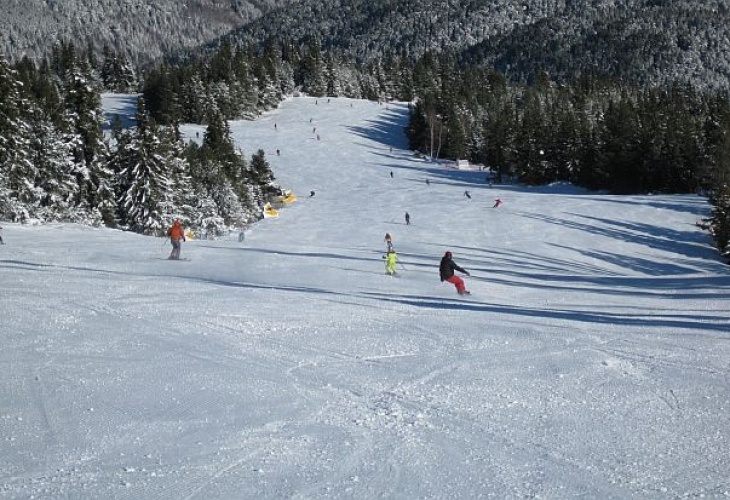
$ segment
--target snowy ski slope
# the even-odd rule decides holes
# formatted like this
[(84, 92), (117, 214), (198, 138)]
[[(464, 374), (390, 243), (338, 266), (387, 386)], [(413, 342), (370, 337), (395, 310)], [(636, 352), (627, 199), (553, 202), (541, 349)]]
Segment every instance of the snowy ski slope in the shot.
[[(0, 250), (0, 499), (162, 500), (273, 499), (612, 499), (729, 498), (730, 490), (730, 275), (695, 222), (710, 210), (698, 196), (608, 196), (568, 187), (486, 186), (483, 173), (454, 171), (418, 160), (405, 147), (406, 107), (343, 99), (294, 98), (254, 122), (232, 123), (233, 134), (248, 156), (263, 147), (280, 183), (300, 196), (299, 201), (249, 230), (243, 244), (235, 237), (186, 243), (181, 251), (187, 262), (168, 262), (169, 245), (162, 239), (73, 225), (23, 226), (2, 222), (5, 244)], [(473, 276), (466, 281), (473, 294), (465, 299), (438, 279), (438, 261), (447, 249)], [(397, 278), (384, 275), (384, 233), (391, 233), (400, 258)], [(497, 196), (505, 205), (491, 209)]]

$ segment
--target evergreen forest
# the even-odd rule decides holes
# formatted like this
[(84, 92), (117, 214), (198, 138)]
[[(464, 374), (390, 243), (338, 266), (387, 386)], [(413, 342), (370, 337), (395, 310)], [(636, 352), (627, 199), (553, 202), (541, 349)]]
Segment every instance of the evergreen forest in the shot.
[[(26, 58), (12, 65), (0, 58), (0, 217), (13, 219), (70, 220), (120, 227), (148, 234), (159, 234), (174, 217), (196, 229), (220, 232), (245, 225), (260, 217), (260, 206), (280, 191), (262, 150), (249, 159), (233, 145), (226, 120), (249, 119), (277, 106), (286, 95), (299, 94), (411, 102), (411, 120), (406, 132), (413, 149), (432, 159), (465, 159), (487, 166), (499, 180), (516, 178), (527, 184), (565, 182), (614, 193), (695, 193), (708, 195), (714, 206), (713, 218), (697, 222), (711, 231), (720, 252), (728, 256), (730, 235), (730, 107), (727, 94), (680, 83), (658, 86), (635, 84), (588, 72), (572, 79), (554, 80), (544, 70), (522, 81), (509, 80), (502, 72), (464, 64), (458, 54), (426, 52), (415, 60), (404, 53), (364, 63), (324, 47), (320, 41), (245, 43), (225, 38), (212, 50), (182, 59), (169, 60), (140, 73), (121, 54), (107, 47), (100, 57), (70, 44), (59, 44), (39, 65)], [(113, 123), (105, 136), (99, 96), (102, 91), (135, 92), (140, 92), (135, 128), (125, 129)], [(177, 127), (182, 123), (200, 123), (208, 126), (201, 144), (182, 141)]]

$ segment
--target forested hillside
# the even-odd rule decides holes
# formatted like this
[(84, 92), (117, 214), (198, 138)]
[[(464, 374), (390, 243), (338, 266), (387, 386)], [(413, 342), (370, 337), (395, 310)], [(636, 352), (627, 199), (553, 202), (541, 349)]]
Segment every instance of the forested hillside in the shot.
[(293, 0), (154, 0), (0, 0), (0, 46), (10, 60), (17, 60), (26, 55), (34, 60), (44, 57), (55, 43), (72, 41), (77, 44), (89, 44), (99, 50), (105, 45), (128, 56), (134, 63), (143, 63), (186, 48), (192, 48), (222, 35), (254, 19), (271, 8), (289, 4)]
[(588, 71), (611, 77), (618, 77), (642, 84), (664, 84), (675, 81), (688, 82), (700, 88), (730, 89), (730, 39), (727, 28), (730, 23), (730, 7), (727, 0), (692, 1), (686, 0), (527, 0), (519, 2), (507, 0), (305, 0), (285, 9), (273, 11), (234, 33), (235, 39), (262, 41), (272, 37), (289, 40), (298, 45), (308, 44), (312, 38), (321, 41), (322, 45), (364, 62), (392, 55), (420, 56), (429, 51), (451, 51), (461, 55), (466, 64), (498, 69), (514, 81), (529, 81), (540, 71), (546, 71), (555, 78), (566, 79)]
[(12, 68), (0, 53), (0, 220), (27, 221), (68, 221), (122, 228), (146, 234), (160, 234), (178, 217), (190, 229), (217, 233), (244, 226), (261, 217), (261, 208), (271, 195), (280, 194), (263, 151), (256, 151), (249, 162), (232, 141), (228, 124), (219, 113), (211, 112), (206, 116), (208, 125), (200, 144), (183, 142), (177, 127), (160, 127), (149, 115), (143, 99), (138, 100), (134, 128), (123, 129), (120, 122), (112, 123), (109, 135), (102, 132), (108, 126), (101, 108), (101, 84), (87, 56), (68, 47), (37, 68), (29, 59)]
[(506, 0), (201, 0), (148, 2), (141, 0), (30, 0), (23, 2), (0, 0), (0, 40), (10, 62), (25, 56), (41, 59), (55, 43), (72, 41), (78, 45), (88, 44), (100, 52), (104, 46), (127, 57), (136, 65), (207, 44), (217, 45), (217, 40), (228, 33), (238, 43), (259, 43), (274, 39), (303, 47), (316, 40), (326, 50), (333, 49), (338, 55), (365, 63), (395, 55), (416, 59), (429, 51), (452, 51), (467, 64), (498, 69), (514, 81), (529, 81), (542, 70), (561, 81), (589, 71), (642, 84), (664, 84), (675, 81), (688, 82), (699, 88), (730, 90), (730, 5), (728, 0), (709, 0), (698, 2), (687, 0), (526, 0), (519, 2)]

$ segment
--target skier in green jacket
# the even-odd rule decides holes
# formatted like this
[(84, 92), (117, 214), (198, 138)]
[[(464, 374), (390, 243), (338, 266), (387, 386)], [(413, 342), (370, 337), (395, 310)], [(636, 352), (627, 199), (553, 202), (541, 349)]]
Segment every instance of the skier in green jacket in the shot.
[(394, 249), (390, 247), (387, 253), (383, 258), (386, 259), (386, 273), (392, 276), (396, 274), (396, 270), (397, 254)]

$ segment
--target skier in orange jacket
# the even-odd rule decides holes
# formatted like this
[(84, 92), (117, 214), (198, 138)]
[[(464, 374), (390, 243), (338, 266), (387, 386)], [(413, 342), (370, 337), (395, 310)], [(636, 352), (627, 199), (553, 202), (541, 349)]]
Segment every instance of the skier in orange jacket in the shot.
[(170, 260), (180, 260), (181, 242), (186, 241), (184, 230), (181, 225), (179, 219), (176, 219), (172, 227), (167, 231), (167, 235), (170, 237), (171, 243), (173, 247), (172, 251), (169, 257)]

